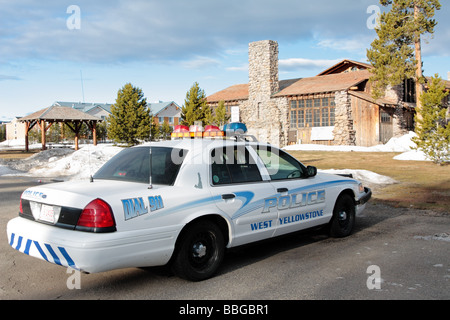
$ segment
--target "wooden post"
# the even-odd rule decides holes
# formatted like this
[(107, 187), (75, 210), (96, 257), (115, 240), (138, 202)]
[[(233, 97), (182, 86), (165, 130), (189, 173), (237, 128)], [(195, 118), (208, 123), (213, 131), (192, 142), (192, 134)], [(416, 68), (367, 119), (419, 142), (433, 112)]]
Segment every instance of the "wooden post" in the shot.
[(96, 125), (96, 123), (98, 122), (94, 121), (93, 120), (92, 125), (93, 141), (93, 145), (96, 146), (97, 144), (97, 140)]
[(41, 132), (41, 138), (42, 146), (42, 150), (46, 150), (46, 131), (45, 120), (41, 120), (40, 124)]
[(31, 122), (27, 121), (25, 123), (25, 151), (28, 152), (29, 152), (29, 137), (30, 123)]

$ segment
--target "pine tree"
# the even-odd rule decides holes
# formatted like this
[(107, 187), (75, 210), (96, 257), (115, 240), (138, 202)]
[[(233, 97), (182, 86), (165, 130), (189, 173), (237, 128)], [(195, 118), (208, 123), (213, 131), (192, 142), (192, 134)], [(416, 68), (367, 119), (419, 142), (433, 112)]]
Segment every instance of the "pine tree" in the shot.
[(170, 126), (168, 122), (163, 122), (163, 123), (160, 128), (160, 132), (163, 139), (166, 140), (170, 139), (170, 136), (172, 132), (172, 128)]
[(150, 134), (150, 124), (151, 120), (150, 111), (147, 107), (146, 99), (141, 89), (133, 86), (131, 83), (126, 83), (118, 92), (116, 102), (111, 107), (111, 114), (108, 118), (108, 133), (110, 138), (117, 142), (123, 142), (128, 144), (129, 146), (138, 144), (140, 140), (148, 139)]
[(418, 124), (416, 129), (417, 137), (412, 139), (417, 144), (417, 148), (422, 150), (429, 159), (436, 163), (442, 164), (446, 161), (450, 161), (450, 122), (446, 121), (447, 106), (444, 102), (446, 97), (449, 93), (445, 89), (445, 85), (437, 74), (431, 79), (428, 90), (421, 96), (422, 108), (420, 117), (416, 116), (416, 120)]
[(374, 86), (373, 94), (376, 99), (382, 96), (387, 86), (393, 86), (401, 84), (406, 79), (414, 79), (416, 84), (416, 93), (418, 108), (420, 108), (420, 97), (423, 91), (423, 83), (421, 49), (421, 36), (425, 34), (433, 34), (437, 22), (433, 18), (435, 10), (439, 10), (441, 6), (438, 0), (380, 0), (380, 4), (386, 7), (392, 5), (390, 11), (382, 13), (379, 20), (379, 26), (375, 29), (378, 37), (371, 43), (371, 48), (367, 50), (367, 55), (369, 62), (373, 65), (371, 81)]
[(227, 114), (225, 103), (222, 99), (221, 101), (219, 101), (218, 105), (215, 110), (215, 114), (214, 121), (216, 124), (216, 125), (220, 127), (227, 123), (230, 118)]
[(195, 121), (202, 121), (202, 124), (205, 125), (210, 124), (211, 118), (211, 111), (209, 105), (207, 104), (205, 92), (200, 88), (198, 83), (196, 81), (190, 89), (186, 94), (185, 102), (181, 110), (181, 124), (189, 126), (194, 124)]

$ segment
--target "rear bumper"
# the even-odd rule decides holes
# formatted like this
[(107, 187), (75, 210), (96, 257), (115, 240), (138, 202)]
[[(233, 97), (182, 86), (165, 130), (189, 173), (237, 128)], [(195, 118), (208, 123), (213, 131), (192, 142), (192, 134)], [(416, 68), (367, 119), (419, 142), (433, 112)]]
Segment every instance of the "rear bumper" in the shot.
[(11, 247), (25, 254), (59, 265), (90, 273), (101, 272), (120, 268), (164, 265), (168, 262), (172, 254), (178, 230), (174, 228), (160, 228), (151, 230), (145, 229), (136, 231), (99, 234), (62, 229), (18, 217), (8, 221), (7, 230), (8, 241)]

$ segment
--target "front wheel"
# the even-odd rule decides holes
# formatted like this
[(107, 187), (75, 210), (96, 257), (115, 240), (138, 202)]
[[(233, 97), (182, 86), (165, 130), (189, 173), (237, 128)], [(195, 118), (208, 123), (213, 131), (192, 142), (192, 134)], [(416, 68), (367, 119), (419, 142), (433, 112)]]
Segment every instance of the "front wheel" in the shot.
[(172, 268), (175, 274), (182, 278), (193, 281), (200, 281), (212, 277), (219, 267), (223, 259), (225, 250), (224, 239), (222, 232), (217, 225), (209, 221), (199, 221), (190, 226), (183, 233), (177, 246), (173, 262)]
[(333, 211), (333, 215), (332, 219), (330, 223), (330, 235), (334, 237), (345, 237), (351, 234), (355, 223), (355, 204), (353, 199), (349, 194), (344, 194), (339, 196), (337, 200)]

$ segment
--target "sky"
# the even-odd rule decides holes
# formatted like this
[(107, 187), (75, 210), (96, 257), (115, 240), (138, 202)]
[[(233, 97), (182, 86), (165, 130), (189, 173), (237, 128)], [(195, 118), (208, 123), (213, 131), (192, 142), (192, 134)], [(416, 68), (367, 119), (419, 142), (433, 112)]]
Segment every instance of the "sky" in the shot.
[[(148, 102), (163, 101), (174, 101), (181, 106), (190, 87), (197, 81), (206, 94), (210, 95), (231, 85), (248, 82), (248, 43), (261, 40), (276, 40), (279, 45), (279, 80), (313, 76), (343, 59), (367, 62), (366, 51), (376, 36), (373, 26), (377, 8), (382, 9), (377, 0), (255, 0), (122, 0), (98, 1), (72, 0), (0, 0), (0, 120), (28, 114), (47, 107), (58, 101), (114, 103), (119, 89), (128, 83), (141, 88)], [(426, 36), (422, 43), (424, 71), (426, 75), (438, 74), (445, 80), (450, 69), (450, 5), (447, 0), (441, 0), (442, 8), (434, 15), (438, 23), (433, 36)]]

